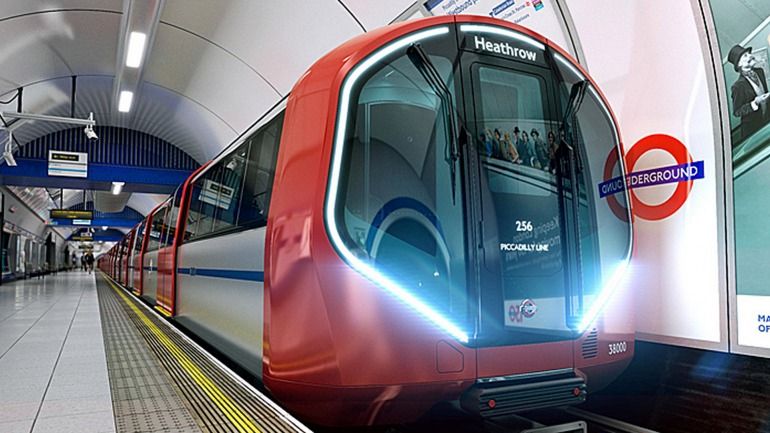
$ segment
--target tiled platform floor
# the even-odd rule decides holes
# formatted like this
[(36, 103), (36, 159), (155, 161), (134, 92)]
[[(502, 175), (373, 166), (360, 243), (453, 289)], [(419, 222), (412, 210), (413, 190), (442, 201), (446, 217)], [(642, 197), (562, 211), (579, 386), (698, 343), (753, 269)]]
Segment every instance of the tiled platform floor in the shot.
[(77, 271), (48, 276), (43, 279), (32, 279), (0, 285), (0, 433), (54, 432), (114, 432), (115, 428), (99, 309), (94, 275)]

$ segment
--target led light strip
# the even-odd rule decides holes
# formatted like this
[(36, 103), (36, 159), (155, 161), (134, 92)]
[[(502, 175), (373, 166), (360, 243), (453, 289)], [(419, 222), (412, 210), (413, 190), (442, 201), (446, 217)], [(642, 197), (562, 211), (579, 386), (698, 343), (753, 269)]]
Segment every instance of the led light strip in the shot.
[(327, 231), (333, 244), (345, 261), (354, 269), (401, 300), (427, 318), (440, 328), (448, 333), (461, 342), (465, 343), (469, 342), (469, 336), (451, 321), (416, 297), (407, 290), (392, 281), (375, 269), (355, 256), (346, 246), (339, 232), (335, 214), (343, 153), (343, 146), (348, 124), (348, 114), (352, 89), (361, 76), (378, 62), (396, 51), (416, 42), (430, 38), (449, 34), (449, 28), (445, 26), (430, 29), (413, 34), (398, 40), (380, 49), (354, 68), (345, 80), (341, 91), (331, 170), (325, 211), (327, 224)]

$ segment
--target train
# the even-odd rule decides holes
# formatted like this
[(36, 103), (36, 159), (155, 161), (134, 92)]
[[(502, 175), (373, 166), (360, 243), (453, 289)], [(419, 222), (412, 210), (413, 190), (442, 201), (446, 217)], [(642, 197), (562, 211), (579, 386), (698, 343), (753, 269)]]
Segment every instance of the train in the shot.
[[(254, 376), (281, 405), (302, 419), (318, 425), (379, 425), (412, 422), (445, 401), (481, 418), (540, 408), (578, 404), (620, 374), (633, 358), (635, 326), (631, 298), (623, 283), (633, 251), (633, 219), (625, 182), (624, 152), (613, 111), (592, 78), (567, 52), (540, 35), (518, 25), (488, 17), (456, 15), (405, 21), (362, 34), (325, 54), (302, 75), (289, 94), (213, 160), (203, 165), (98, 261), (100, 270)], [(598, 186), (610, 181), (617, 186), (606, 196)]]

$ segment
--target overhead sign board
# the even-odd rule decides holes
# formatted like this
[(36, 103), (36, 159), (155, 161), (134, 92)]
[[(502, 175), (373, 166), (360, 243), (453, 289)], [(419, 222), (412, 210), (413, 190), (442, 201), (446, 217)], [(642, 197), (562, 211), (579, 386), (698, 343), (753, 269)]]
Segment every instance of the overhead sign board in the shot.
[(78, 210), (56, 209), (50, 209), (50, 218), (52, 219), (56, 218), (61, 219), (86, 219), (90, 220), (93, 219), (93, 210)]
[(56, 150), (49, 150), (48, 167), (48, 176), (88, 178), (88, 153), (60, 151)]
[(71, 241), (88, 242), (89, 242), (93, 241), (93, 237), (89, 235), (75, 235), (70, 238)]

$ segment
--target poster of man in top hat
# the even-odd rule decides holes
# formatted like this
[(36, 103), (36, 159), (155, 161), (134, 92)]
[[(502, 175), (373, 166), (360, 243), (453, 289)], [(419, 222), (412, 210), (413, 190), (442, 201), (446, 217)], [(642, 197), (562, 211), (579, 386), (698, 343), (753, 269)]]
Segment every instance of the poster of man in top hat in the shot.
[(767, 103), (770, 96), (764, 71), (758, 64), (757, 58), (752, 53), (752, 47), (743, 47), (739, 45), (734, 45), (728, 55), (728, 62), (734, 65), (734, 70), (739, 73), (738, 79), (732, 84), (731, 91), (733, 114), (741, 119), (740, 127), (741, 137), (740, 141), (748, 137), (767, 123), (770, 116)]

